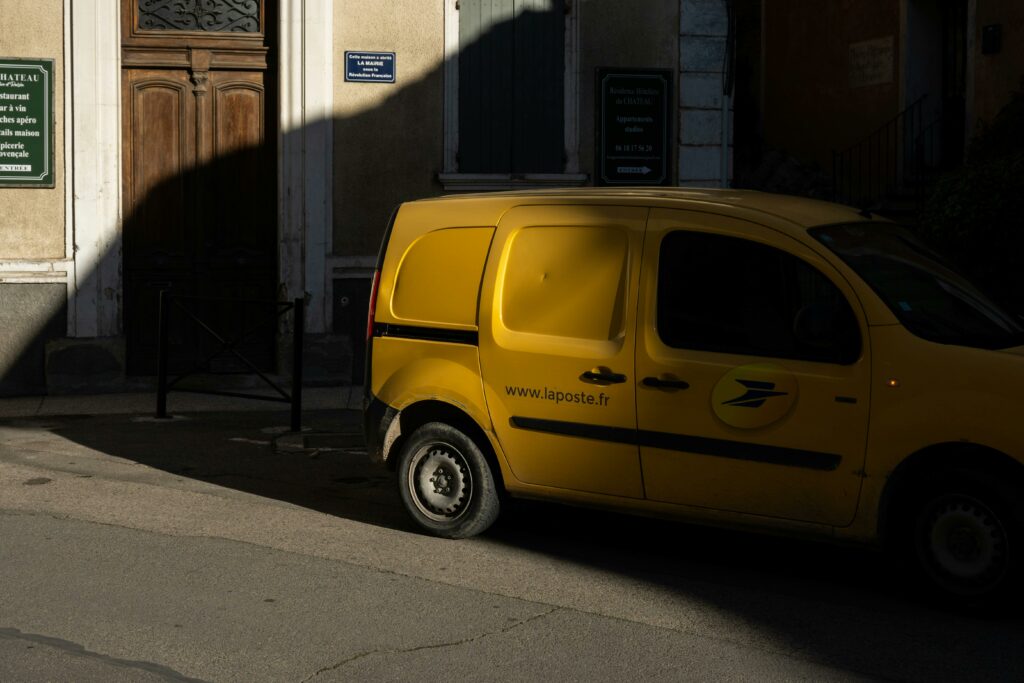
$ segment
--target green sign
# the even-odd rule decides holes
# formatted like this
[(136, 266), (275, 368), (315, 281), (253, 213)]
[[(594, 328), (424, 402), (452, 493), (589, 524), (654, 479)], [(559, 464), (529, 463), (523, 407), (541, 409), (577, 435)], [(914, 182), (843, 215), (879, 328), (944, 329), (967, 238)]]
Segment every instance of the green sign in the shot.
[(0, 187), (54, 187), (53, 81), (54, 63), (52, 59), (0, 59)]

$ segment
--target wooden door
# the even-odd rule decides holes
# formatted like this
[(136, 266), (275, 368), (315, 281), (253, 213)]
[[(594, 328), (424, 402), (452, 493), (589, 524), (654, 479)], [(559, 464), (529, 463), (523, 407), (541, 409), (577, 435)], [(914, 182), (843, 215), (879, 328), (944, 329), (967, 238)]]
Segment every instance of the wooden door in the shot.
[[(272, 320), (259, 324), (274, 308), (250, 302), (276, 298), (276, 200), (275, 107), (268, 59), (267, 8), (262, 3), (123, 0), (122, 91), (123, 120), (124, 316), (129, 374), (154, 374), (156, 365), (158, 294), (163, 288), (182, 296), (204, 297), (189, 304), (212, 329), (229, 338), (251, 325), (261, 328), (239, 349), (262, 369), (273, 369), (275, 330)], [(212, 355), (216, 349), (211, 336), (179, 314), (172, 319), (171, 367), (181, 370)], [(244, 367), (229, 355), (212, 362), (210, 370), (235, 371)]]

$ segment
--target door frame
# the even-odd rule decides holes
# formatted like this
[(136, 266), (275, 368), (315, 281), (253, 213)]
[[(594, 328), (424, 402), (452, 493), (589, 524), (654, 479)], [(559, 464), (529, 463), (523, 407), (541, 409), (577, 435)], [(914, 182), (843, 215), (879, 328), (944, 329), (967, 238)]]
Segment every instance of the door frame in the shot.
[[(122, 201), (121, 4), (103, 0), (64, 0), (65, 30), (65, 91), (68, 96), (66, 150), (69, 160), (65, 179), (69, 251), (75, 257), (68, 278), (68, 336), (77, 338), (112, 337), (123, 334), (122, 315), (121, 241)], [(327, 332), (331, 312), (326, 258), (331, 249), (333, 170), (333, 3), (329, 0), (278, 0), (277, 30), (278, 282), (282, 299), (307, 296), (306, 330), (311, 333)]]

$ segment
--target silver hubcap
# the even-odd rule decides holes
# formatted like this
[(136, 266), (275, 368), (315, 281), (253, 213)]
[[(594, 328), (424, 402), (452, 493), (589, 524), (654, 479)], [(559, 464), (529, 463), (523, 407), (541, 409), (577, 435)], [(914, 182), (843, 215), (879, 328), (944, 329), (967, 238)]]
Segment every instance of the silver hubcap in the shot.
[(407, 485), (415, 504), (424, 515), (432, 520), (448, 522), (457, 519), (467, 511), (472, 495), (472, 478), (467, 461), (460, 451), (447, 443), (432, 443), (422, 447), (414, 454), (409, 468)]
[(1008, 566), (1008, 552), (1004, 530), (999, 520), (990, 509), (979, 501), (967, 496), (951, 496), (937, 501), (931, 510), (927, 522), (927, 538), (928, 548), (936, 568), (945, 580), (951, 580), (964, 589), (976, 588), (981, 589), (999, 580)]

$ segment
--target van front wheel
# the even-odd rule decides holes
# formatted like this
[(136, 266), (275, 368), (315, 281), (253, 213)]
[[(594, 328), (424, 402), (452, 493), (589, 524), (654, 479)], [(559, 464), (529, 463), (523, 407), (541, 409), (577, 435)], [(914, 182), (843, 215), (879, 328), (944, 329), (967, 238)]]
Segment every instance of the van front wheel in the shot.
[(465, 538), (481, 533), (496, 520), (499, 512), (499, 499), (493, 476), (485, 457), (475, 442), (458, 429), (444, 423), (432, 422), (421, 426), (413, 432), (401, 449), (398, 464), (398, 477), (400, 494), (405, 507), (419, 526), (434, 535), (446, 538)]
[(1024, 562), (1024, 534), (1019, 504), (1002, 481), (979, 472), (953, 469), (936, 474), (918, 493), (911, 520), (912, 548), (916, 555), (917, 564), (928, 584), (952, 607), (984, 612), (1006, 609), (1019, 604), (1021, 593), (1019, 582)]

